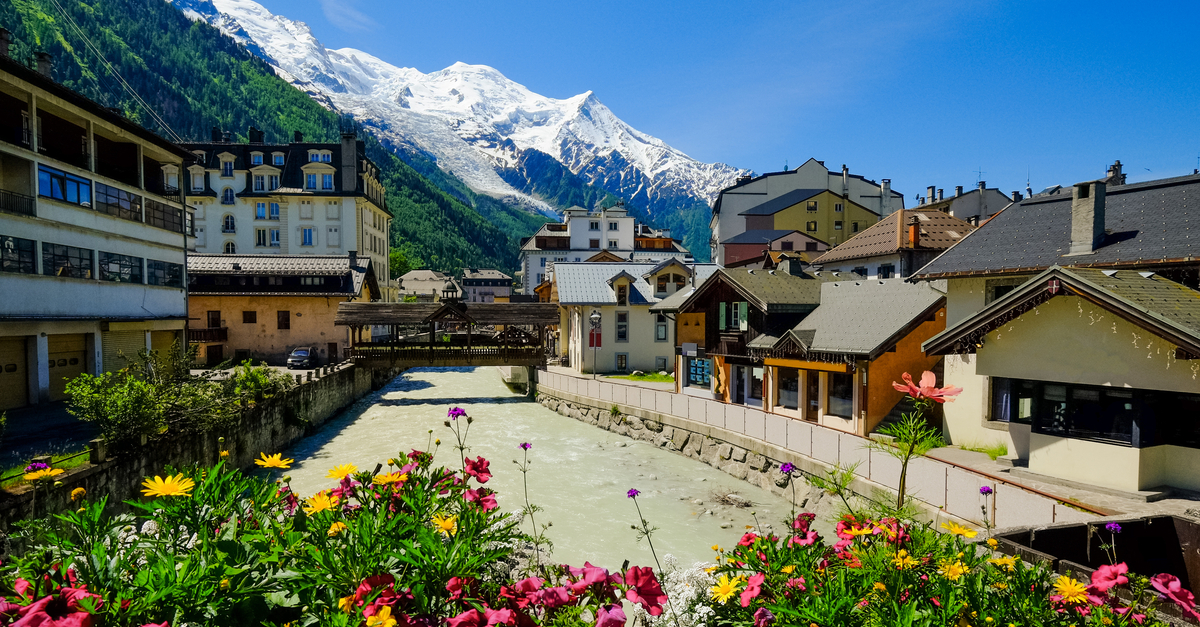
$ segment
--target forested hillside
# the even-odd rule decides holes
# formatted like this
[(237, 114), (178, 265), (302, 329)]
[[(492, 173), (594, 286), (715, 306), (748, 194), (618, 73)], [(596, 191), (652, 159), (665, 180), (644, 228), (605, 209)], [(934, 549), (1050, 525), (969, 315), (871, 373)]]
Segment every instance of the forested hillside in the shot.
[[(212, 27), (189, 20), (173, 6), (161, 0), (5, 0), (0, 3), (0, 26), (13, 31), (13, 58), (29, 62), (35, 51), (48, 51), (55, 59), (53, 78), (109, 107), (121, 109), (128, 117), (167, 136), (165, 132), (119, 84), (87, 46), (76, 26), (173, 130), (187, 140), (206, 141), (213, 125), (232, 131), (243, 142), (250, 125), (264, 130), (268, 141), (285, 141), (297, 129), (309, 139), (334, 142), (347, 122), (277, 76), (269, 66)], [(437, 185), (364, 132), (370, 157), (379, 165), (393, 216), (392, 244), (436, 270), (454, 270), (468, 265), (515, 269), (518, 238), (529, 234), (545, 219), (516, 210), (490, 198), (478, 196), (420, 155), (405, 154), (407, 160), (439, 180)]]

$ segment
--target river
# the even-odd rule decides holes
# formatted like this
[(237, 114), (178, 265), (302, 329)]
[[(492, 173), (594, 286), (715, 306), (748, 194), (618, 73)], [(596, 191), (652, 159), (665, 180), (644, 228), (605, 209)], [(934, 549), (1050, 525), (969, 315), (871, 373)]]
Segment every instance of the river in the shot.
[[(546, 510), (538, 514), (538, 523), (552, 522), (548, 533), (556, 562), (581, 566), (585, 560), (608, 568), (619, 568), (625, 559), (640, 566), (654, 563), (649, 547), (629, 526), (638, 522), (634, 502), (626, 496), (631, 487), (640, 491), (638, 502), (646, 519), (658, 530), (651, 536), (659, 558), (672, 553), (682, 565), (712, 560), (714, 543), (726, 548), (736, 543), (747, 527), (758, 524), (779, 529), (792, 508), (789, 501), (694, 460), (560, 415), (512, 391), (501, 381), (496, 368), (412, 369), (323, 425), (318, 432), (295, 445), (285, 456), (296, 459), (290, 473), (293, 487), (303, 497), (335, 484), (324, 476), (335, 465), (351, 463), (366, 471), (394, 456), (425, 448), (431, 436), (442, 440), (434, 463), (457, 469), (459, 461), (452, 432), (444, 424), (449, 407), (462, 407), (474, 420), (469, 431), (468, 454), (490, 459), (493, 476), (486, 486), (495, 489), (501, 509), (515, 513), (524, 505), (521, 473), (512, 461), (521, 458), (520, 443), (531, 442), (532, 471), (528, 474), (530, 500)], [(713, 496), (734, 493), (753, 503), (747, 508), (719, 505)]]

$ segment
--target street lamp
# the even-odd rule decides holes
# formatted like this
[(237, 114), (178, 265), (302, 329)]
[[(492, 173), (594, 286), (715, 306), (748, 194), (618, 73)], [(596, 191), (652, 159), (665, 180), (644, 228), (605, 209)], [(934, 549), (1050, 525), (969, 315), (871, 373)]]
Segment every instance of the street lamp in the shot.
[(598, 347), (598, 332), (601, 320), (601, 315), (597, 310), (593, 310), (590, 317), (592, 332), (593, 364), (593, 379), (596, 380), (597, 360), (596, 352)]

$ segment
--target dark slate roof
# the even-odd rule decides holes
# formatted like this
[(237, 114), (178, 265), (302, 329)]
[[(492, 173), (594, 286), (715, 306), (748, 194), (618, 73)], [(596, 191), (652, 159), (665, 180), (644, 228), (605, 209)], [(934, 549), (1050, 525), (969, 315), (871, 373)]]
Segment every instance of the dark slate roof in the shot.
[(187, 269), (190, 277), (215, 276), (246, 277), (257, 276), (296, 277), (303, 276), (350, 277), (352, 281), (344, 282), (341, 290), (306, 289), (299, 291), (275, 291), (269, 288), (247, 291), (238, 287), (245, 282), (224, 286), (208, 286), (203, 291), (207, 293), (217, 292), (227, 295), (247, 294), (269, 296), (292, 295), (325, 295), (360, 294), (364, 284), (368, 284), (374, 294), (378, 295), (379, 291), (369, 258), (357, 257), (355, 266), (351, 267), (349, 255), (233, 255), (192, 253), (187, 256)]
[[(814, 265), (897, 253), (899, 249), (897, 241), (897, 220), (902, 212), (892, 213), (814, 260)], [(903, 242), (906, 247), (910, 246), (909, 222), (914, 216), (919, 220), (920, 229), (917, 250), (944, 250), (954, 245), (975, 228), (971, 224), (940, 211), (939, 210), (903, 210)]]
[(985, 308), (924, 343), (923, 349), (939, 354), (952, 351), (955, 343), (975, 332), (985, 332), (997, 323), (1007, 320), (1006, 314), (1025, 303), (1038, 298), (1045, 298), (1047, 281), (1058, 278), (1064, 285), (1061, 294), (1079, 294), (1135, 323), (1181, 346), (1186, 346), (1191, 353), (1200, 357), (1200, 292), (1150, 272), (1089, 268), (1068, 268), (1055, 265), (1039, 274)]
[[(723, 197), (726, 192), (731, 192), (741, 187), (762, 179), (774, 176), (788, 175), (793, 173), (805, 165), (810, 161), (816, 161), (824, 168), (824, 163), (810, 156), (810, 159), (800, 166), (794, 169), (788, 169), (778, 172), (770, 172), (755, 176), (749, 176), (739, 179), (735, 184), (720, 191), (712, 209), (712, 214), (719, 214)], [(877, 182), (864, 176), (851, 173), (847, 176), (851, 178), (861, 180), (874, 186), (878, 186)], [(891, 197), (903, 199), (903, 194), (891, 189)], [(830, 174), (840, 176), (842, 172), (826, 171)]]
[[(723, 244), (768, 244), (785, 236), (795, 233), (801, 233), (796, 230), (750, 230), (734, 236), (720, 243)], [(800, 234), (811, 239), (816, 240), (802, 233)]]
[(872, 359), (887, 350), (909, 330), (923, 321), (944, 302), (944, 293), (935, 289), (928, 283), (913, 284), (900, 279), (826, 282), (822, 286), (820, 306), (790, 331), (789, 335), (809, 351), (867, 356)]
[(1200, 227), (1200, 174), (1106, 188), (1105, 211), (1107, 238), (1093, 254), (1069, 257), (1072, 187), (1062, 188), (1015, 203), (991, 218), (958, 244), (936, 258), (915, 274), (913, 278), (927, 278), (1040, 271), (1055, 265), (1067, 267), (1112, 266), (1130, 266), (1177, 262), (1196, 262), (1200, 256), (1200, 230), (1191, 230)]
[(825, 189), (798, 189), (786, 193), (773, 199), (764, 202), (738, 214), (740, 215), (772, 215), (829, 190)]
[[(205, 151), (204, 160), (196, 162), (207, 170), (221, 170), (220, 154), (227, 153), (234, 155), (234, 171), (245, 171), (261, 167), (280, 169), (280, 188), (269, 192), (254, 192), (250, 186), (237, 196), (242, 197), (267, 196), (288, 193), (316, 193), (323, 196), (336, 196), (355, 195), (363, 193), (363, 182), (360, 176), (355, 175), (355, 190), (343, 189), (344, 185), (340, 180), (342, 169), (342, 144), (335, 142), (327, 143), (307, 142), (286, 144), (190, 142), (179, 144), (195, 158), (193, 151)], [(334, 167), (338, 181), (337, 190), (304, 190), (304, 173), (301, 168), (309, 163), (309, 150), (328, 150), (331, 154), (331, 161), (324, 164)], [(355, 162), (357, 175), (362, 173), (362, 161), (367, 160), (364, 141), (356, 140)], [(276, 151), (284, 153), (284, 166), (273, 166), (273, 155)], [(264, 164), (251, 165), (252, 152), (262, 152)], [(211, 177), (208, 188), (216, 189), (219, 178)], [(192, 192), (188, 185), (187, 196), (210, 195)]]
[(477, 279), (511, 279), (512, 277), (496, 269), (464, 268), (462, 278), (466, 280)]

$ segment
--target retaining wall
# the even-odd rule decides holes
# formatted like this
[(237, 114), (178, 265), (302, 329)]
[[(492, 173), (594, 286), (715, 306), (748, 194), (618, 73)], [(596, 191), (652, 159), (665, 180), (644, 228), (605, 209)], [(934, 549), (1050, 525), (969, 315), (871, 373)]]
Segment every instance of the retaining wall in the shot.
[[(538, 372), (538, 401), (555, 412), (695, 458), (741, 479), (786, 496), (787, 479), (778, 469), (787, 461), (806, 474), (821, 474), (839, 464), (846, 467), (855, 464), (856, 479), (851, 488), (858, 494), (875, 501), (892, 501), (898, 488), (900, 462), (886, 453), (869, 449), (866, 438), (743, 406), (635, 386), (576, 378), (551, 372)], [(993, 526), (999, 528), (1092, 520), (1094, 516), (1041, 494), (932, 458), (918, 458), (909, 463), (907, 491), (936, 523), (939, 517), (949, 517), (983, 525), (985, 504)], [(991, 487), (993, 495), (986, 498), (979, 493), (982, 486)]]
[(50, 491), (40, 489), (35, 499), (30, 486), (23, 486), (10, 492), (0, 491), (0, 530), (7, 530), (11, 522), (52, 511), (59, 511), (69, 506), (69, 494), (76, 487), (86, 488), (89, 500), (107, 496), (111, 505), (140, 497), (141, 484), (145, 477), (164, 474), (164, 467), (216, 463), (222, 449), (231, 452), (227, 463), (240, 468), (250, 468), (260, 452), (273, 453), (282, 451), (314, 430), (343, 409), (372, 391), (382, 387), (404, 370), (361, 368), (347, 362), (325, 375), (303, 383), (279, 395), (253, 404), (244, 410), (237, 424), (219, 432), (179, 436), (167, 435), (150, 441), (140, 449), (72, 469), (58, 478), (63, 485)]

